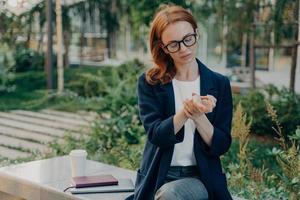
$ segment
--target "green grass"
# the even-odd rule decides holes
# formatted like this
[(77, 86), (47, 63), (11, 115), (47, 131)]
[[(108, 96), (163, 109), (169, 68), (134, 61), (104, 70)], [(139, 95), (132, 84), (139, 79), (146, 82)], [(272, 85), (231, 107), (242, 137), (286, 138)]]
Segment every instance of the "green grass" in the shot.
[(30, 92), (22, 90), (17, 90), (15, 91), (10, 93), (2, 94), (0, 98), (0, 109), (1, 111), (5, 111), (15, 109), (26, 109), (32, 106), (36, 100), (41, 99), (45, 96), (45, 91), (37, 90), (32, 91)]
[[(86, 99), (78, 97), (72, 93), (67, 90), (63, 95), (58, 95), (46, 89), (46, 76), (44, 72), (27, 72), (23, 73), (18, 73), (16, 74), (14, 83), (16, 87), (15, 91), (7, 93), (0, 93), (0, 111), (5, 111), (17, 109), (33, 110), (37, 110), (47, 108), (51, 108), (60, 110), (71, 111), (75, 112), (75, 111), (84, 109), (88, 110), (92, 110), (99, 103), (99, 99), (95, 98)], [(69, 81), (78, 74), (85, 73), (89, 73), (94, 74), (100, 68), (92, 67), (83, 67), (85, 68), (65, 69), (65, 82), (66, 88)], [(54, 82), (55, 88), (56, 86), (56, 82)]]

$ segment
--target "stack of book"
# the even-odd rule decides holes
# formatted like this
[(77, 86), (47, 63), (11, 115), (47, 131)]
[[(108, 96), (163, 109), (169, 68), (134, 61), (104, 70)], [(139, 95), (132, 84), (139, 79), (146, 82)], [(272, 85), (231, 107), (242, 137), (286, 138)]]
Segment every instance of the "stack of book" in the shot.
[(94, 193), (109, 193), (114, 192), (112, 193), (125, 192), (133, 192), (134, 190), (134, 186), (131, 180), (132, 179), (117, 179), (111, 175), (92, 175), (94, 176), (89, 176), (73, 177), (73, 183), (74, 187), (69, 191), (73, 194)]

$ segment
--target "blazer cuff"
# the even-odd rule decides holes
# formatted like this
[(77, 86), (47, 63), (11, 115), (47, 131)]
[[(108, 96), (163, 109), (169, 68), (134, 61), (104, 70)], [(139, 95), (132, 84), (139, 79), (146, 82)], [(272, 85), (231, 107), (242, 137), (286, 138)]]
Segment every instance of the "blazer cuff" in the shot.
[(209, 146), (203, 142), (205, 147), (204, 148), (205, 154), (206, 152), (209, 156), (218, 157), (222, 155), (227, 152), (230, 146), (231, 142), (231, 136), (227, 137), (225, 133), (219, 129), (215, 127), (214, 128), (211, 145)]
[(174, 116), (170, 116), (170, 117), (162, 121), (155, 132), (155, 135), (153, 136), (152, 143), (160, 147), (168, 147), (177, 143), (179, 143), (183, 141), (184, 137), (184, 126), (176, 135), (174, 132), (174, 125), (173, 120)]

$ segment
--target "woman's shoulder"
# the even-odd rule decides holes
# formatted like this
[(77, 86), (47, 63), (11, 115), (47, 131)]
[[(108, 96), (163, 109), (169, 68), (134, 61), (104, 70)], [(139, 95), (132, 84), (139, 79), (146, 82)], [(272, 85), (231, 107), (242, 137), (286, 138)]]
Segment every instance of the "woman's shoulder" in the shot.
[(207, 75), (208, 75), (214, 80), (219, 82), (219, 81), (223, 82), (221, 81), (227, 81), (228, 79), (228, 77), (211, 69), (206, 66), (206, 65), (202, 63), (198, 60), (199, 65), (200, 63), (200, 68), (202, 68), (202, 71)]
[(146, 74), (144, 71), (143, 73), (139, 75), (138, 80), (139, 81), (146, 81)]
[(148, 79), (146, 79), (150, 77), (147, 77), (147, 72), (143, 72), (140, 76), (139, 74), (138, 80), (138, 84), (140, 85), (144, 85), (145, 87), (154, 88), (159, 87), (160, 84), (159, 83), (155, 84), (150, 83)]
[(149, 89), (155, 87), (152, 85), (147, 81), (146, 72), (143, 72), (140, 76), (139, 74), (138, 81), (138, 86), (144, 88), (144, 89), (148, 88)]
[(146, 78), (146, 74), (144, 71), (143, 73), (139, 75), (138, 80), (138, 84), (141, 85), (149, 85)]

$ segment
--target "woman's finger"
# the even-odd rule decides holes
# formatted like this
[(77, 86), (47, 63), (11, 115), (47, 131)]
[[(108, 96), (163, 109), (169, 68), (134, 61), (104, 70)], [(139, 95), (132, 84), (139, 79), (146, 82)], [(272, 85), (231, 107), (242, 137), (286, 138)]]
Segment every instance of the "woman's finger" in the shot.
[(186, 108), (183, 109), (183, 110), (185, 114), (188, 118), (192, 118), (192, 115), (188, 112)]
[(184, 101), (183, 104), (185, 109), (190, 113), (192, 113), (192, 111), (187, 101)]
[(214, 102), (215, 105), (217, 101), (217, 100), (214, 96), (210, 95), (206, 95)]
[(186, 103), (188, 107), (190, 112), (193, 113), (196, 111), (194, 104), (196, 104), (192, 101), (194, 100), (187, 100)]

